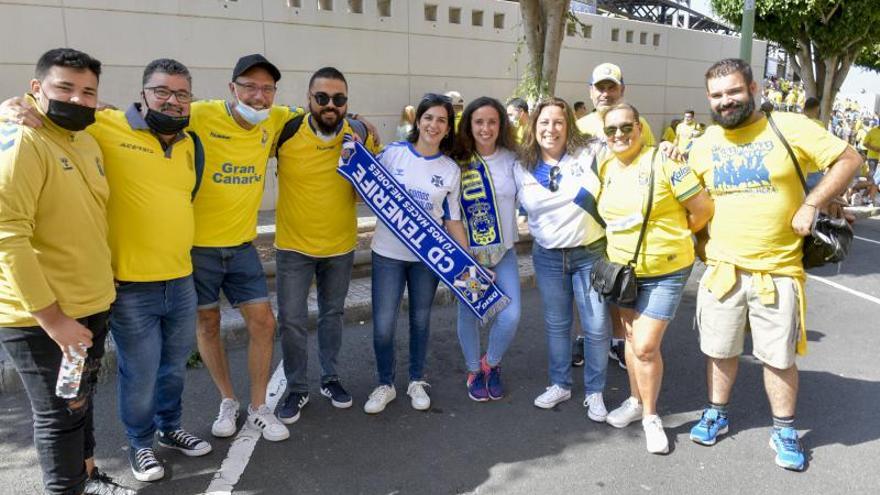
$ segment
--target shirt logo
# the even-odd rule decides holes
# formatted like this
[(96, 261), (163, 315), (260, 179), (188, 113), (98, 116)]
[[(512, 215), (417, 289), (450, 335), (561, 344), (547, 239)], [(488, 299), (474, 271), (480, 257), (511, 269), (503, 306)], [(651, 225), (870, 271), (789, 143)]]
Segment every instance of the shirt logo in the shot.
[(11, 148), (15, 143), (15, 139), (8, 137), (14, 135), (18, 131), (17, 127), (10, 125), (6, 125), (4, 126), (0, 126), (0, 152), (5, 151)]
[(120, 143), (120, 147), (128, 149), (145, 153), (154, 154), (154, 151), (148, 147), (143, 146), (131, 143), (127, 143), (123, 142), (124, 143)]
[(269, 135), (267, 130), (266, 129), (262, 129), (262, 133), (261, 144), (263, 146), (265, 146), (268, 141)]
[(404, 169), (400, 168), (395, 168), (392, 172), (393, 175), (396, 176), (403, 177), (404, 175)]
[(60, 160), (62, 167), (62, 169), (67, 171), (72, 170), (73, 170), (73, 166), (70, 164), (69, 160), (65, 157), (61, 157)]
[(214, 138), (226, 140), (230, 140), (231, 138), (230, 136), (221, 134), (211, 131), (210, 136)]
[(98, 172), (102, 177), (105, 176), (105, 172), (100, 159), (101, 158), (95, 157), (96, 169), (97, 167)]
[(775, 192), (776, 188), (771, 184), (770, 173), (766, 166), (764, 158), (774, 149), (773, 143), (769, 141), (759, 141), (740, 146), (721, 147), (717, 146), (713, 147), (711, 156), (714, 164), (713, 171), (713, 188), (722, 193), (731, 192)]
[(442, 177), (438, 175), (432, 175), (431, 182), (436, 188), (439, 188), (444, 186), (444, 181)]

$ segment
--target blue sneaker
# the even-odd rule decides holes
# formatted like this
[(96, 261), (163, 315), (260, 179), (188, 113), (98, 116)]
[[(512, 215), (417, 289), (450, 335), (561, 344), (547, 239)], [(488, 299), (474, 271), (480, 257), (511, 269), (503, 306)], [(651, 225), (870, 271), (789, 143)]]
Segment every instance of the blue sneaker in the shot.
[(301, 410), (309, 401), (309, 393), (304, 393), (290, 392), (282, 404), (277, 410), (277, 415), (283, 424), (291, 424), (296, 422), (300, 417)]
[(796, 430), (789, 427), (783, 428), (775, 428), (770, 438), (770, 446), (776, 453), (775, 461), (778, 466), (788, 470), (799, 471), (803, 471), (805, 466), (805, 455)]
[(500, 366), (497, 366), (489, 368), (487, 380), (488, 395), (491, 400), (499, 400), (503, 398), (503, 387), (500, 372)]
[(467, 383), (468, 395), (472, 400), (481, 402), (489, 400), (489, 395), (486, 383), (486, 375), (482, 370), (477, 372), (469, 372), (467, 376)]
[(726, 417), (720, 417), (718, 411), (707, 407), (704, 411), (699, 422), (690, 430), (690, 439), (695, 442), (704, 445), (710, 446), (715, 444), (719, 435), (727, 434), (729, 422)]

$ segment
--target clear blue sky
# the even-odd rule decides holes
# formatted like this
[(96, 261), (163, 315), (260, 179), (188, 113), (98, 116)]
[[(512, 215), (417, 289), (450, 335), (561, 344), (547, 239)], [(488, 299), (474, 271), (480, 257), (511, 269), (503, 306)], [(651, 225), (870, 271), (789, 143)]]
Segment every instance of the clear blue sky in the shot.
[[(854, 66), (850, 71), (846, 80), (841, 88), (841, 92), (846, 93), (859, 93), (863, 89), (869, 92), (880, 93), (880, 74), (873, 72), (864, 70)], [(710, 0), (691, 0), (691, 8), (699, 12), (711, 15)]]

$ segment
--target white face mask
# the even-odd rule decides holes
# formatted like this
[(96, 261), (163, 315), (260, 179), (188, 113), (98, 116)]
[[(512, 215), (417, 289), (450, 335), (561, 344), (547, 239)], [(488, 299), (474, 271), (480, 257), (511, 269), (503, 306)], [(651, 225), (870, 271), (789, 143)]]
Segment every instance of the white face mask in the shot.
[(257, 125), (269, 118), (270, 108), (259, 110), (253, 108), (240, 101), (236, 105), (236, 110), (239, 115), (248, 122), (253, 125)]

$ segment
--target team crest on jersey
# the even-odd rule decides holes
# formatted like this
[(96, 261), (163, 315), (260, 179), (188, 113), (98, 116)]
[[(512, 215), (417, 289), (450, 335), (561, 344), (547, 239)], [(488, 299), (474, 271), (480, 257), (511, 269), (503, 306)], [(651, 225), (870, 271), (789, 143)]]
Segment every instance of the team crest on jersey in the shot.
[(439, 188), (444, 186), (444, 181), (442, 177), (438, 175), (432, 175), (431, 182), (435, 187)]
[(265, 146), (268, 141), (269, 137), (268, 131), (266, 129), (262, 129), (262, 133), (261, 144), (263, 146)]
[(571, 175), (575, 177), (581, 177), (584, 173), (584, 169), (583, 165), (579, 162), (575, 162), (571, 167)]
[(63, 170), (73, 170), (73, 166), (70, 164), (69, 160), (65, 157), (61, 157), (60, 160)]
[(100, 159), (101, 158), (95, 157), (95, 162), (98, 172), (102, 177), (105, 176), (105, 172)]

